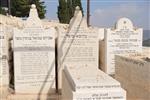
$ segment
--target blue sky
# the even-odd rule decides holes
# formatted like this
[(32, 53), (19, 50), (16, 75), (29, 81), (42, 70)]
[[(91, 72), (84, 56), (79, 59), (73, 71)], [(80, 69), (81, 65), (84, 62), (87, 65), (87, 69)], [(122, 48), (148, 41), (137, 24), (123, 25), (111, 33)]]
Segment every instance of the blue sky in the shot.
[[(131, 19), (134, 24), (134, 26), (138, 27), (142, 27), (145, 29), (149, 29), (150, 31), (150, 0), (90, 0), (91, 2), (91, 7), (90, 5), (91, 13), (90, 11), (91, 16), (90, 19), (91, 25), (101, 27), (110, 27), (114, 26), (115, 22), (120, 18), (122, 17), (126, 17), (130, 19)], [(46, 8), (47, 12), (46, 14), (46, 18), (52, 20), (56, 20), (57, 18), (57, 14), (58, 0), (43, 0), (41, 1), (45, 1)], [(86, 15), (86, 1), (88, 0), (81, 0), (85, 15)]]

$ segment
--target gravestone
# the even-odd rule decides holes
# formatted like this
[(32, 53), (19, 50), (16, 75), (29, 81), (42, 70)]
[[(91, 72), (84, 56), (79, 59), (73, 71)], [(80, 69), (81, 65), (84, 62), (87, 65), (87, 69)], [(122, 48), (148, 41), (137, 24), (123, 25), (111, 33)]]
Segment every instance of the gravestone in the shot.
[[(74, 16), (71, 20), (69, 24), (69, 28), (67, 33), (63, 33), (63, 32), (59, 34), (58, 43), (58, 49), (59, 67), (59, 80), (61, 80), (61, 76), (62, 76), (61, 72), (63, 68), (65, 65), (70, 66), (80, 66), (97, 67), (98, 69), (98, 31), (93, 28), (88, 28), (87, 25), (85, 18), (83, 18), (81, 10), (80, 11), (79, 7), (76, 7), (76, 10)], [(61, 85), (61, 82), (60, 83)]]
[(100, 58), (105, 60), (103, 61), (104, 60), (99, 60), (104, 62), (100, 62), (100, 63), (102, 70), (108, 74), (115, 74), (115, 55), (121, 55), (125, 54), (138, 52), (142, 52), (142, 29), (140, 28), (134, 28), (133, 24), (132, 23), (129, 19), (125, 18), (121, 18), (116, 24), (115, 28), (113, 29), (106, 29), (105, 32), (105, 38), (103, 42), (102, 40), (101, 48), (99, 49), (102, 49), (101, 52), (105, 52), (100, 54), (101, 57)]
[(0, 25), (0, 86), (8, 86), (9, 84), (9, 73), (8, 58), (8, 45), (7, 34), (5, 30), (5, 26), (4, 25)]
[(89, 66), (94, 65), (92, 66), (98, 67), (98, 32), (92, 28), (88, 28), (86, 22), (85, 18), (82, 17), (82, 14), (78, 7), (77, 6), (76, 11), (74, 16), (71, 20), (70, 25), (69, 23), (69, 28), (68, 33), (61, 33), (59, 39), (59, 56), (61, 59), (61, 63), (63, 66), (66, 65), (72, 65), (77, 66), (75, 65)]
[(83, 67), (78, 66), (74, 67), (68, 67), (68, 66), (64, 68), (63, 73), (63, 77), (62, 94), (62, 100), (126, 100), (126, 94), (125, 90), (122, 89), (119, 82), (109, 76), (103, 72), (95, 68), (91, 68), (83, 66)]
[(38, 16), (37, 10), (34, 4), (30, 10), (29, 18), (25, 22), (24, 28), (22, 29), (14, 29), (14, 38), (13, 36), (14, 42), (14, 74), (15, 78), (14, 82), (15, 86), (15, 93), (38, 94), (47, 94), (55, 92), (55, 30), (54, 28), (44, 29), (41, 21)]

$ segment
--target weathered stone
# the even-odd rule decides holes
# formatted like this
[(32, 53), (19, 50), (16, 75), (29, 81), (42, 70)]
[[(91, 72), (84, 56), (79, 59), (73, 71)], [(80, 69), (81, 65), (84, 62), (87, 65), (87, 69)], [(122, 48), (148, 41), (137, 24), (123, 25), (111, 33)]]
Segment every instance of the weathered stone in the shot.
[(19, 93), (38, 94), (45, 94), (54, 93), (55, 91), (55, 32), (56, 32), (54, 28), (46, 29), (43, 28), (41, 21), (38, 17), (37, 11), (34, 4), (32, 7), (30, 11), (29, 17), (26, 22), (25, 26), (26, 27), (22, 30), (15, 28), (14, 31), (14, 66), (15, 86), (15, 93)]
[(142, 37), (143, 37), (142, 33), (143, 33), (141, 28), (135, 29), (131, 21), (129, 19), (125, 18), (121, 18), (116, 24), (115, 28), (113, 29), (108, 28), (108, 29), (105, 30), (105, 34), (104, 41), (101, 41), (100, 50), (101, 48), (100, 57), (100, 66), (102, 70), (108, 74), (112, 74), (111, 75), (115, 74), (115, 55), (120, 55), (132, 53), (138, 52), (142, 52)]

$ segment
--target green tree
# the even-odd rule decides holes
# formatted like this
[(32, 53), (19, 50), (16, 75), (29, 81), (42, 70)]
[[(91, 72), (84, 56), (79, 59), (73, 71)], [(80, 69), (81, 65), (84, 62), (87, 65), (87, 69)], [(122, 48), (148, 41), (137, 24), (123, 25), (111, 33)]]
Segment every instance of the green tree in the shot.
[(72, 0), (73, 11), (73, 15), (72, 16), (74, 15), (75, 9), (78, 5), (79, 6), (82, 12), (82, 15), (84, 15), (83, 12), (82, 3), (81, 5), (81, 0)]
[(67, 4), (66, 0), (59, 0), (58, 13), (58, 18), (61, 24), (62, 23), (70, 23), (68, 22), (69, 18), (69, 10), (67, 8)]
[(0, 5), (0, 14), (6, 15), (7, 12), (3, 9), (2, 8)]
[(83, 11), (82, 7), (81, 0), (59, 0), (58, 13), (58, 18), (61, 24), (62, 23), (69, 23), (71, 19), (74, 15), (75, 10), (76, 6), (79, 6), (82, 11), (82, 13), (83, 15)]
[(38, 12), (40, 18), (45, 18), (45, 14), (46, 12), (44, 4), (44, 2), (42, 2), (39, 0), (12, 0), (11, 3), (11, 13), (13, 16), (22, 17), (27, 17), (29, 14), (29, 12), (31, 4), (35, 4), (37, 8)]

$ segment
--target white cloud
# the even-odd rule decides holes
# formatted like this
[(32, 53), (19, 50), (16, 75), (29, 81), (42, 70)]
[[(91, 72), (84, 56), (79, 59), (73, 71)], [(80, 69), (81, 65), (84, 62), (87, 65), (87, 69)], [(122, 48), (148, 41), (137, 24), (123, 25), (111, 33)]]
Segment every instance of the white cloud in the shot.
[(144, 5), (141, 5), (125, 3), (125, 4), (118, 5), (116, 6), (112, 6), (105, 8), (99, 9), (101, 8), (96, 9), (91, 15), (92, 15), (91, 18), (91, 24), (94, 25), (101, 27), (109, 27), (114, 26), (115, 22), (120, 18), (122, 17), (126, 17), (130, 19), (131, 19), (135, 26), (142, 27), (145, 29), (150, 29), (150, 26), (148, 25), (150, 22), (150, 17), (149, 15), (150, 13), (148, 4)]

